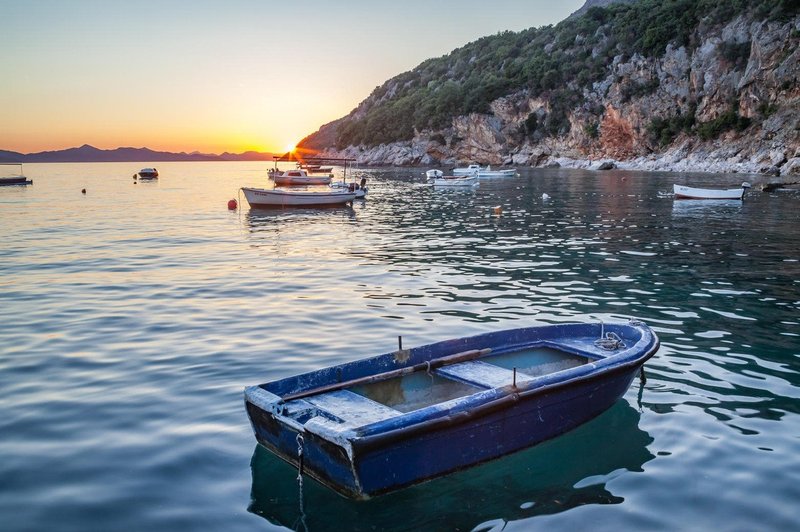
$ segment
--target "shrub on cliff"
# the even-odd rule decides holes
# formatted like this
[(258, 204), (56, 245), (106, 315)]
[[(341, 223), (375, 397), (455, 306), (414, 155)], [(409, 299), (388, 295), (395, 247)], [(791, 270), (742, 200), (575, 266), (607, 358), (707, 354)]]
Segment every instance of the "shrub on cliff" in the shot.
[[(583, 103), (582, 92), (607, 76), (613, 59), (616, 55), (655, 57), (662, 55), (669, 44), (691, 48), (697, 46), (697, 29), (699, 25), (722, 25), (745, 12), (755, 19), (781, 19), (798, 13), (798, 0), (640, 0), (631, 4), (613, 4), (607, 7), (593, 7), (580, 17), (568, 19), (557, 25), (514, 32), (508, 31), (479, 39), (442, 57), (425, 61), (413, 70), (399, 75), (377, 88), (361, 107), (360, 119), (344, 118), (338, 129), (336, 147), (359, 144), (373, 145), (412, 138), (414, 130), (439, 130), (448, 127), (454, 117), (477, 113), (489, 113), (491, 102), (502, 96), (522, 90), (547, 101), (550, 108), (548, 116), (538, 122), (536, 132), (556, 136), (569, 133), (569, 113)], [(750, 52), (747, 43), (725, 43), (721, 53), (738, 68)], [(658, 89), (657, 79), (649, 82), (627, 84), (623, 89), (623, 100), (646, 95)], [(653, 126), (660, 142), (686, 129), (680, 120), (673, 123), (668, 120)], [(717, 127), (707, 126), (708, 133), (712, 134)]]

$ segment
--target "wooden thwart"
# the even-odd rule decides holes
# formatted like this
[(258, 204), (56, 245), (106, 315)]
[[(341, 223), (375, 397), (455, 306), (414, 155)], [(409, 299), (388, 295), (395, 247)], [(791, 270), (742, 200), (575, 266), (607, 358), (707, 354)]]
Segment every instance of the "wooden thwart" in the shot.
[(343, 389), (353, 386), (367, 384), (391, 378), (398, 377), (413, 373), (419, 371), (433, 369), (447, 365), (454, 364), (470, 360), (484, 356), (490, 353), (491, 349), (487, 348), (466, 351), (440, 358), (427, 362), (420, 363), (410, 366), (346, 381), (327, 385), (286, 395), (282, 397), (282, 401), (288, 401), (303, 398), (322, 393)]

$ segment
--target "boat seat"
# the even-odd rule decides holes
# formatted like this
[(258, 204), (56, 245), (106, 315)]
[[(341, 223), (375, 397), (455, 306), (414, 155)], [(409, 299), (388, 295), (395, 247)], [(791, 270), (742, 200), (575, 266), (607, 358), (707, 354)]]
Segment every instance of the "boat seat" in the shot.
[(348, 390), (338, 390), (304, 398), (307, 402), (341, 420), (341, 423), (332, 422), (343, 428), (350, 428), (362, 426), (382, 420), (397, 417), (403, 413)]
[[(480, 361), (469, 361), (461, 363), (445, 366), (434, 371), (442, 376), (487, 388), (496, 388), (511, 385), (514, 381), (513, 371)], [(535, 378), (517, 371), (516, 378), (517, 383), (530, 380)]]

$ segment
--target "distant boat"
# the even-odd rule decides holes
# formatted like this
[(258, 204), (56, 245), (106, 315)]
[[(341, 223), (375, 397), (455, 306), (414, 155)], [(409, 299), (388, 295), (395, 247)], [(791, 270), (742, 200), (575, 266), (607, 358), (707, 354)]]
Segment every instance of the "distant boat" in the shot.
[(622, 397), (645, 362), (656, 353), (660, 341), (646, 324), (632, 321), (626, 324), (562, 324), (496, 331), (398, 351), (245, 388), (245, 406), (258, 442), (301, 471), (345, 496), (366, 499), (481, 463), (556, 437), (598, 416)]
[(327, 166), (314, 165), (298, 164), (297, 167), (305, 170), (309, 173), (329, 173), (333, 171), (333, 167)]
[(715, 200), (742, 200), (746, 190), (752, 186), (745, 181), (740, 188), (726, 189), (712, 189), (696, 188), (674, 184), (674, 199), (689, 199), (702, 200), (706, 199)]
[(368, 191), (366, 184), (367, 180), (363, 176), (359, 183), (351, 182), (344, 180), (330, 183), (330, 188), (336, 190), (346, 190), (350, 192), (354, 192), (356, 195), (355, 199), (361, 199), (365, 198)]
[(282, 207), (311, 206), (327, 206), (344, 204), (353, 201), (356, 197), (356, 193), (348, 190), (336, 191), (294, 191), (290, 190), (264, 189), (242, 187), (241, 189), (251, 207), (278, 208)]
[(441, 170), (428, 170), (426, 174), (428, 182), (435, 187), (470, 187), (478, 184), (478, 175), (464, 176), (445, 176)]
[(492, 170), (490, 165), (488, 165), (484, 168), (478, 171), (478, 177), (504, 177), (515, 176), (517, 172), (515, 168), (506, 169), (498, 170)]
[(454, 176), (477, 176), (479, 172), (483, 169), (477, 164), (471, 164), (467, 167), (455, 168), (451, 171)]
[(504, 177), (515, 176), (517, 172), (515, 168), (498, 170), (492, 170), (490, 165), (483, 167), (477, 164), (472, 164), (467, 167), (458, 168), (454, 168), (452, 172), (454, 176), (470, 176), (474, 175), (478, 177)]
[(324, 176), (320, 175), (313, 176), (309, 175), (307, 171), (303, 169), (291, 170), (281, 172), (276, 169), (271, 169), (268, 175), (273, 180), (276, 185), (288, 186), (297, 185), (329, 185), (332, 179), (331, 175)]
[(20, 163), (0, 163), (0, 165), (9, 166), (18, 166), (19, 170), (18, 175), (5, 177), (0, 178), (0, 186), (10, 186), (29, 185), (33, 183), (33, 181), (26, 178), (23, 174), (22, 168), (24, 164)]
[(156, 168), (142, 168), (138, 173), (138, 177), (145, 180), (150, 179), (158, 179), (159, 174)]

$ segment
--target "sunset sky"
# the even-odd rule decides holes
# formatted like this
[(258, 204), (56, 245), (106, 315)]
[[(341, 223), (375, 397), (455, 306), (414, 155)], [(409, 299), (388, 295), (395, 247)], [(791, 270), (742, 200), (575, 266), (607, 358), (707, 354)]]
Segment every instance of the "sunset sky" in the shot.
[(282, 151), (323, 124), (347, 114), (377, 86), (429, 58), (438, 57), (482, 36), (557, 23), (583, 4), (584, 0), (463, 0), (458, 2), (357, 0), (329, 1), (211, 0), (0, 0), (3, 42), (0, 48), (0, 149), (26, 153), (61, 149), (88, 144), (104, 149), (128, 146), (170, 151), (239, 152), (247, 150)]

